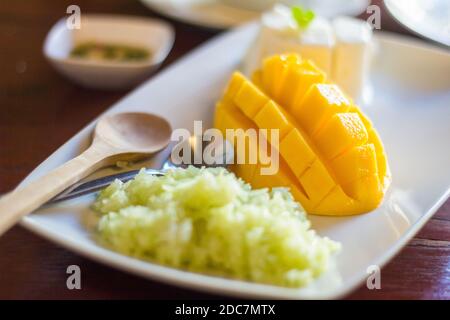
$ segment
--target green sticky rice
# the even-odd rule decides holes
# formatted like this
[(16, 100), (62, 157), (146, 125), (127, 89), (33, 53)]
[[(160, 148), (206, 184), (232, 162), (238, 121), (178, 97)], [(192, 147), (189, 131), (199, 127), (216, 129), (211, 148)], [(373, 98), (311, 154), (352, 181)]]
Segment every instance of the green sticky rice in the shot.
[(289, 287), (298, 287), (306, 285), (326, 271), (329, 267), (334, 255), (340, 248), (339, 244), (327, 238), (319, 236), (312, 230), (303, 210), (286, 189), (261, 189), (255, 190), (231, 173), (221, 168), (200, 169), (191, 167), (187, 169), (175, 169), (160, 177), (152, 176), (142, 171), (131, 181), (124, 184), (117, 180), (101, 192), (93, 207), (101, 215), (97, 227), (99, 241), (104, 245), (124, 254), (164, 265), (191, 271)]

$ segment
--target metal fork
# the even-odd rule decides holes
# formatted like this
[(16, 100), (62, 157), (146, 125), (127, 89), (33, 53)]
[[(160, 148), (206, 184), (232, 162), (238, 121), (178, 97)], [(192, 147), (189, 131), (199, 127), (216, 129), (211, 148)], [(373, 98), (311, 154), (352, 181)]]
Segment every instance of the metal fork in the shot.
[[(123, 182), (131, 181), (141, 170), (132, 170), (95, 179), (85, 182), (81, 182), (73, 185), (46, 203), (46, 205), (52, 204), (94, 193), (106, 187), (117, 179)], [(227, 146), (220, 149), (222, 153), (218, 155), (217, 159), (222, 159), (212, 164), (205, 164), (203, 161), (199, 164), (191, 164), (198, 167), (206, 166), (207, 167), (226, 167), (234, 157), (232, 149)], [(165, 161), (160, 169), (145, 169), (146, 173), (151, 175), (160, 176), (164, 175), (167, 170), (182, 167), (187, 167), (189, 164), (184, 164), (176, 165), (172, 160), (170, 155)], [(202, 150), (211, 143), (218, 143), (214, 141), (213, 142), (205, 141), (202, 136), (190, 138), (189, 142), (191, 153), (191, 160), (195, 152), (195, 148), (199, 145), (199, 141), (201, 138)]]

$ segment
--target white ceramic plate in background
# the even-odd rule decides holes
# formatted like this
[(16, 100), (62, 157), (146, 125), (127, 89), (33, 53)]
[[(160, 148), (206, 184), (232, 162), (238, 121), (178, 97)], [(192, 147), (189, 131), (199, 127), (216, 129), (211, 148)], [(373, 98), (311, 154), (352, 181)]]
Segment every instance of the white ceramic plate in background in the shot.
[(217, 29), (225, 29), (240, 25), (252, 20), (258, 19), (259, 15), (259, 12), (237, 8), (224, 4), (219, 1), (213, 0), (140, 0), (144, 5), (160, 14), (183, 22), (202, 27)]
[[(148, 78), (151, 74), (164, 60), (172, 48), (175, 34), (173, 28), (167, 23), (161, 20), (139, 17), (116, 15), (99, 15), (83, 14), (81, 20), (81, 29), (70, 29), (66, 25), (66, 18), (62, 18), (52, 28), (45, 39), (43, 51), (46, 57), (54, 66), (60, 72), (68, 78), (81, 85), (87, 87), (103, 89), (116, 89), (127, 88), (137, 84)], [(142, 61), (132, 62), (119, 62), (70, 58), (70, 52), (78, 43), (91, 42), (121, 44), (141, 47), (147, 49), (151, 54), (149, 58)]]
[(393, 17), (402, 24), (415, 33), (444, 45), (450, 47), (450, 1), (446, 0), (385, 0), (385, 5)]
[[(367, 267), (371, 265), (383, 265), (390, 259), (407, 243), (448, 197), (450, 193), (450, 150), (448, 143), (450, 136), (450, 72), (450, 53), (434, 48), (419, 41), (385, 34), (377, 34), (376, 38), (379, 42), (379, 54), (372, 69), (371, 77), (375, 94), (372, 103), (364, 107), (378, 129), (385, 144), (393, 176), (393, 183), (382, 206), (370, 213), (348, 217), (324, 217), (310, 216), (313, 228), (321, 234), (341, 242), (344, 248), (337, 258), (336, 269), (308, 287), (300, 289), (290, 289), (202, 275), (169, 268), (127, 257), (98, 246), (92, 238), (92, 233), (82, 224), (91, 213), (88, 207), (93, 197), (87, 197), (42, 210), (24, 219), (23, 226), (67, 248), (110, 266), (148, 278), (189, 288), (236, 296), (272, 298), (336, 298), (347, 293), (365, 280)], [(214, 105), (233, 70), (237, 67), (256, 32), (256, 26), (252, 25), (223, 35), (209, 42), (140, 87), (106, 112), (143, 111), (156, 113), (169, 119), (173, 128), (187, 128), (192, 130), (194, 120), (204, 120), (205, 127), (211, 124)], [(58, 150), (29, 175), (27, 180), (31, 180), (45, 173), (79, 153), (80, 149), (87, 144), (94, 123), (91, 123)]]
[(218, 29), (225, 29), (238, 26), (248, 22), (259, 18), (261, 11), (266, 9), (276, 2), (282, 2), (289, 5), (302, 4), (315, 9), (319, 14), (327, 16), (344, 15), (357, 15), (366, 9), (370, 0), (319, 0), (283, 0), (279, 1), (273, 0), (259, 0), (263, 5), (257, 4), (258, 0), (139, 0), (145, 5), (151, 9), (161, 14), (184, 22), (203, 27)]

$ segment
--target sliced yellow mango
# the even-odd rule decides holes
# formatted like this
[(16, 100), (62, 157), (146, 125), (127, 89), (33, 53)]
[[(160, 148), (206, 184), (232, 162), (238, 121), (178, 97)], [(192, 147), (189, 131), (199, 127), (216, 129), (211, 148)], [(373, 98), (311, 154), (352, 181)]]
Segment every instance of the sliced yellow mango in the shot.
[(360, 108), (354, 105), (351, 107), (349, 111), (352, 112), (356, 112), (359, 116), (367, 130), (369, 130), (371, 129), (373, 125), (371, 120), (360, 110)]
[(325, 82), (325, 77), (324, 73), (317, 69), (314, 64), (309, 61), (303, 61), (296, 67), (286, 68), (285, 75), (283, 79), (284, 82), (281, 87), (279, 93), (279, 103), (289, 110), (291, 110), (295, 104), (300, 102), (308, 90), (313, 84)]
[(319, 215), (349, 215), (358, 214), (364, 212), (361, 208), (360, 202), (353, 199), (346, 195), (340, 186), (336, 185), (320, 202), (319, 204), (314, 207), (311, 211)]
[(299, 177), (313, 162), (316, 158), (315, 154), (298, 129), (294, 128), (280, 141), (280, 155), (284, 158), (296, 177)]
[(367, 142), (368, 138), (368, 134), (365, 127), (357, 113), (338, 113), (333, 115), (329, 121), (324, 126), (313, 139), (325, 158), (329, 160), (334, 158), (351, 147), (361, 145)]
[[(253, 123), (239, 111), (239, 109), (230, 102), (225, 103), (219, 102), (216, 108), (216, 112), (214, 121), (215, 123), (215, 127), (221, 130), (224, 137), (228, 138), (226, 130), (229, 129), (239, 129), (246, 130), (254, 127)], [(245, 182), (250, 182), (253, 176), (258, 163), (254, 163), (250, 160), (254, 160), (251, 153), (256, 151), (250, 149), (250, 144), (244, 144), (244, 154), (240, 156), (244, 158), (243, 163), (238, 163), (238, 160), (235, 154), (234, 164), (230, 165), (230, 169), (239, 177), (241, 177)], [(237, 144), (237, 138), (233, 135), (229, 140), (235, 147)], [(244, 137), (248, 140), (250, 138)]]
[(221, 130), (225, 137), (226, 133), (226, 129), (234, 129), (232, 130), (240, 129), (244, 129), (244, 130), (253, 126), (252, 121), (248, 119), (245, 115), (240, 112), (236, 112), (240, 110), (230, 103), (222, 102), (224, 103), (218, 103), (217, 108), (217, 114), (222, 116), (221, 120), (220, 118), (221, 126), (215, 126), (220, 130)]
[(307, 197), (303, 188), (298, 181), (286, 164), (284, 160), (281, 159), (279, 165), (279, 169), (276, 174), (272, 175), (265, 175), (261, 174), (261, 166), (259, 165), (254, 172), (252, 180), (250, 183), (253, 188), (267, 188), (282, 187), (289, 188), (295, 198), (300, 202), (304, 204), (305, 211), (313, 208), (312, 203)]
[(308, 197), (313, 203), (317, 203), (325, 197), (331, 190), (336, 184), (323, 164), (320, 160), (316, 159), (313, 163), (299, 178), (299, 180), (305, 191)]
[(341, 113), (347, 112), (351, 107), (350, 102), (345, 96), (343, 92), (334, 84), (313, 84), (310, 88), (300, 103), (291, 110), (294, 117), (300, 124), (307, 134), (313, 136), (333, 114), (340, 112)]
[(263, 62), (262, 83), (264, 88), (269, 95), (274, 96), (278, 94), (278, 90), (281, 86), (281, 81), (284, 71), (284, 64), (283, 60), (278, 58), (273, 57), (267, 59)]
[(261, 109), (265, 104), (269, 102), (269, 98), (260, 91), (252, 82), (246, 81), (241, 86), (234, 97), (233, 102), (243, 111), (245, 115), (252, 119)]
[(230, 170), (232, 171), (239, 177), (243, 180), (248, 183), (252, 183), (254, 175), (256, 172), (257, 168), (257, 164), (252, 164), (246, 163), (244, 164), (234, 164), (230, 165)]
[[(316, 149), (311, 150), (310, 143), (305, 140), (299, 128), (296, 128), (297, 124), (293, 118), (287, 112), (274, 102), (270, 101), (259, 111), (253, 119), (254, 124), (260, 129), (279, 129), (279, 137), (282, 143), (290, 130), (294, 129), (303, 139), (294, 139), (291, 137), (291, 144), (283, 143), (282, 147), (277, 144), (275, 148), (279, 151), (284, 160), (289, 160), (283, 156), (292, 151), (309, 151), (314, 154), (314, 161), (318, 155)], [(312, 164), (308, 173), (301, 177), (296, 177), (303, 186), (306, 193), (314, 205), (319, 200), (336, 184), (330, 173), (319, 159), (314, 164), (305, 162), (305, 166)], [(299, 175), (307, 168), (302, 166), (298, 167), (296, 163), (289, 161), (288, 165), (293, 173)], [(320, 176), (318, 183), (328, 183), (328, 189), (324, 191), (317, 184), (313, 178), (318, 176)], [(273, 144), (269, 137), (265, 136), (268, 141)], [(303, 156), (307, 162), (311, 158)], [(304, 185), (302, 179), (306, 180)]]
[(391, 180), (391, 173), (387, 161), (387, 157), (384, 150), (385, 150), (382, 141), (377, 132), (373, 127), (372, 121), (356, 106), (351, 107), (351, 112), (357, 112), (364, 124), (368, 132), (368, 142), (374, 145), (376, 153), (377, 161), (378, 173), (381, 184), (387, 188)]
[(378, 175), (376, 152), (373, 144), (367, 144), (355, 147), (335, 159), (331, 161), (331, 166), (340, 184), (349, 187), (344, 191), (352, 197), (357, 197), (356, 187), (352, 183), (365, 177), (373, 175)]
[(372, 210), (378, 206), (382, 200), (385, 192), (384, 188), (380, 182), (378, 175), (371, 175), (357, 180), (343, 186), (344, 189), (352, 189), (353, 193), (352, 197), (358, 200), (358, 204), (360, 207), (360, 212), (366, 212)]
[(293, 108), (296, 103), (300, 103), (307, 91), (313, 84), (322, 83), (325, 81), (325, 74), (321, 71), (310, 61), (306, 60), (301, 62), (296, 68), (292, 67), (285, 71), (284, 83), (281, 87), (279, 95), (279, 103), (289, 110)]
[(224, 100), (232, 100), (235, 96), (236, 94), (239, 90), (243, 83), (247, 82), (246, 79), (242, 74), (238, 72), (234, 72), (232, 75), (231, 79), (229, 82), (224, 94)]
[[(302, 60), (296, 55), (289, 54), (270, 57), (264, 61), (262, 68), (253, 75), (253, 83), (238, 73), (234, 74), (221, 101), (217, 105), (214, 120), (215, 126), (225, 133), (227, 129), (266, 129), (279, 131), (279, 141), (273, 141), (270, 135), (257, 136), (259, 140), (263, 139), (263, 144), (257, 144), (257, 149), (244, 146), (245, 163), (232, 165), (231, 169), (239, 176), (256, 188), (263, 187), (288, 187), (308, 213), (326, 215), (346, 215), (363, 213), (374, 209), (380, 204), (391, 179), (390, 172), (382, 142), (368, 117), (344, 95), (336, 85), (325, 82), (325, 75), (310, 62)], [(269, 157), (272, 152), (279, 152), (279, 168), (273, 175), (265, 175), (261, 172), (270, 166), (262, 155), (266, 153)], [(239, 149), (239, 141), (230, 137), (235, 147)], [(246, 163), (251, 159), (256, 160), (256, 164)]]
[(280, 108), (275, 102), (270, 101), (253, 117), (254, 121), (258, 127), (258, 128), (263, 129), (279, 129), (279, 139), (283, 139), (292, 128), (292, 125), (288, 121), (287, 117), (283, 113)]
[(252, 76), (252, 81), (257, 87), (261, 89), (263, 88), (262, 77), (262, 72), (263, 71), (259, 70), (255, 72), (254, 72)]
[(271, 96), (276, 100), (280, 95), (280, 91), (282, 84), (290, 67), (298, 65), (301, 63), (301, 59), (298, 55), (294, 54), (287, 54), (285, 55), (280, 55), (271, 57), (266, 59), (263, 63), (262, 79), (262, 83), (264, 87)]

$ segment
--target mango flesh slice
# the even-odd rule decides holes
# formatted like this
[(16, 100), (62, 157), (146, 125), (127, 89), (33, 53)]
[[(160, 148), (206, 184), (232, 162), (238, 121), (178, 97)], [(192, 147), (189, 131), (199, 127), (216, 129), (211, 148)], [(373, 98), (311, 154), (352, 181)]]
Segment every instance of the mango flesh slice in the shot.
[(281, 110), (281, 108), (274, 102), (270, 100), (264, 107), (260, 109), (253, 119), (258, 128), (273, 129), (279, 129), (279, 138), (282, 139), (285, 137), (292, 128), (292, 126), (289, 122), (287, 118)]
[(312, 136), (317, 133), (331, 116), (337, 113), (347, 112), (350, 108), (350, 102), (336, 85), (326, 84), (313, 84), (298, 105), (295, 105), (292, 110), (293, 115), (299, 122), (307, 133)]
[(346, 193), (353, 197), (357, 197), (357, 182), (368, 176), (373, 175), (378, 176), (378, 170), (377, 165), (376, 152), (373, 144), (365, 144), (365, 145), (354, 147), (342, 155), (331, 161), (331, 166), (336, 175), (338, 181), (343, 187)]
[[(311, 166), (313, 162), (316, 158), (314, 151), (311, 149), (301, 133), (295, 128), (294, 128), (281, 140), (279, 149), (282, 157), (288, 164), (296, 177), (300, 176)], [(296, 146), (296, 149), (292, 148), (292, 146)]]
[[(335, 113), (329, 120), (313, 139), (318, 146), (319, 149), (327, 160), (333, 159), (348, 150), (350, 147), (364, 145), (368, 139), (368, 133), (358, 114), (356, 113)], [(333, 140), (329, 138), (333, 136)]]
[[(239, 111), (231, 102), (223, 101), (217, 103), (214, 119), (215, 126), (221, 131), (223, 136), (226, 137), (226, 129), (232, 129), (236, 130), (239, 129), (246, 130), (253, 127), (252, 122), (241, 113)], [(254, 156), (254, 150), (250, 150), (250, 143), (245, 144), (244, 163), (238, 164), (236, 160), (230, 167), (231, 170), (245, 181), (251, 181), (256, 168), (256, 164), (250, 164), (250, 160), (251, 156)], [(237, 139), (233, 137), (229, 140), (233, 145), (237, 145)]]
[[(390, 172), (382, 142), (371, 122), (363, 113), (336, 85), (326, 82), (326, 77), (312, 62), (303, 60), (296, 54), (272, 56), (264, 61), (262, 69), (255, 72), (251, 82), (238, 72), (234, 73), (222, 98), (217, 104), (214, 125), (225, 135), (227, 129), (264, 129), (258, 139), (264, 139), (264, 144), (258, 144), (256, 149), (245, 146), (245, 163), (234, 164), (231, 168), (237, 175), (256, 188), (287, 187), (308, 213), (323, 215), (345, 215), (358, 214), (372, 210), (379, 206), (391, 181)], [(279, 155), (279, 169), (274, 175), (264, 175), (261, 169), (268, 165), (263, 161), (261, 150), (265, 144)], [(271, 141), (270, 129), (278, 129), (279, 141)], [(239, 144), (234, 136), (228, 140), (237, 148)], [(248, 163), (251, 157), (256, 162)]]
[(284, 72), (281, 86), (278, 99), (280, 104), (286, 107), (286, 109), (291, 110), (295, 104), (299, 103), (305, 94), (312, 85), (318, 83), (323, 83), (325, 80), (325, 74), (319, 70), (309, 61), (303, 61), (298, 68), (289, 68)]

